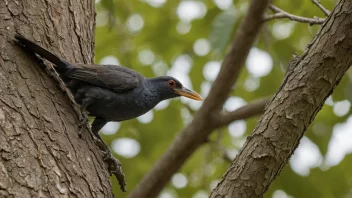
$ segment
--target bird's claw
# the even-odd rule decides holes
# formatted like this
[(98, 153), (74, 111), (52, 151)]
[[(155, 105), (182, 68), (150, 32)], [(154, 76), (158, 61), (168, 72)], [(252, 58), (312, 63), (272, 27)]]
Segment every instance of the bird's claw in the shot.
[(106, 150), (109, 150), (108, 146), (101, 140), (97, 138), (94, 138), (94, 141), (95, 143), (104, 154), (105, 155)]
[(115, 175), (119, 183), (120, 187), (120, 189), (124, 192), (126, 192), (126, 183), (124, 178), (125, 176), (122, 170), (121, 166), (122, 166), (118, 159), (115, 158), (110, 150), (107, 145), (103, 142), (97, 139), (98, 145), (100, 149), (101, 149), (103, 154), (103, 158), (104, 162), (106, 162), (108, 166), (108, 170), (110, 175)]
[(104, 154), (103, 159), (106, 163), (107, 162), (111, 161), (112, 157), (113, 158), (112, 154), (110, 150), (108, 150), (102, 153)]
[(126, 192), (126, 187), (125, 189), (126, 183), (124, 177), (125, 177), (124, 173), (122, 171), (121, 166), (122, 166), (118, 159), (115, 158), (112, 154), (110, 150), (107, 150), (105, 154), (104, 152), (104, 160), (108, 165), (108, 170), (110, 175), (115, 175), (119, 183), (120, 187), (120, 189), (124, 192)]
[(115, 159), (112, 153), (108, 147), (104, 142), (100, 141), (99, 141), (98, 145), (102, 151), (103, 155), (103, 160), (109, 164), (109, 166), (110, 166), (109, 162), (113, 161)]

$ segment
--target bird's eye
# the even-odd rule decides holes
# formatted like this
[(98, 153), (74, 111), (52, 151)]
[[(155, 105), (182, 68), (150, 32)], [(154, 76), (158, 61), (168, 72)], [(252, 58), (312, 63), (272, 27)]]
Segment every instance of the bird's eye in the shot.
[(173, 80), (169, 80), (168, 83), (169, 87), (170, 87), (174, 88), (176, 85), (175, 81)]

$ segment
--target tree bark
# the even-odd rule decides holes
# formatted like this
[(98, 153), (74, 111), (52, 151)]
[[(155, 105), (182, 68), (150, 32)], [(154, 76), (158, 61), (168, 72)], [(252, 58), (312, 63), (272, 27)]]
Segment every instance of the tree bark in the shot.
[(313, 120), (327, 98), (332, 92), (339, 82), (346, 71), (350, 68), (352, 61), (350, 54), (352, 54), (352, 0), (341, 0), (330, 16), (323, 25), (321, 30), (309, 45), (299, 61), (294, 61), (293, 65), (289, 66), (290, 70), (286, 75), (284, 80), (280, 88), (266, 109), (265, 113), (237, 156), (219, 184), (213, 191), (210, 197), (216, 198), (227, 197), (262, 197), (264, 193), (286, 164), (298, 145), (306, 129)]
[(78, 117), (66, 93), (60, 90), (55, 80), (44, 72), (43, 68), (20, 48), (14, 44), (13, 39), (15, 31), (40, 44), (56, 54), (71, 62), (92, 63), (94, 54), (95, 3), (91, 0), (74, 1), (70, 0), (51, 1), (47, 0), (5, 0), (0, 2), (0, 157), (0, 197), (113, 197), (108, 173), (100, 151), (94, 143), (87, 129), (83, 131), (82, 140), (78, 136)]

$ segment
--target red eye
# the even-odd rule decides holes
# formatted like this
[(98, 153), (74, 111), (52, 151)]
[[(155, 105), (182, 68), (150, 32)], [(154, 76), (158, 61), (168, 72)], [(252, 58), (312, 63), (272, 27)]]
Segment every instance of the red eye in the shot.
[(168, 86), (174, 88), (176, 85), (175, 81), (173, 80), (169, 80), (168, 82)]

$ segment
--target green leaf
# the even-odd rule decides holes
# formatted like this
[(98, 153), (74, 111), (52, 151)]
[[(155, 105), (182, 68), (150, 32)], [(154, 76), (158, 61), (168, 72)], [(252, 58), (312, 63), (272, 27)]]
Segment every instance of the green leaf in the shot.
[(221, 13), (213, 20), (212, 25), (211, 32), (209, 38), (209, 39), (214, 50), (214, 51), (218, 52), (222, 52), (225, 48), (227, 45), (229, 41), (235, 26), (236, 18), (237, 20), (236, 14), (236, 10), (233, 6), (232, 8), (226, 10)]

